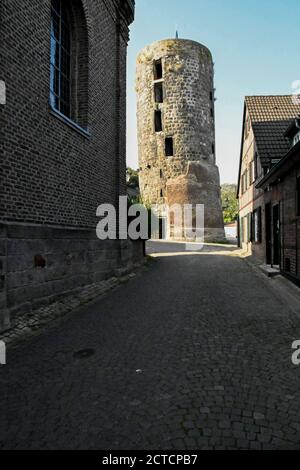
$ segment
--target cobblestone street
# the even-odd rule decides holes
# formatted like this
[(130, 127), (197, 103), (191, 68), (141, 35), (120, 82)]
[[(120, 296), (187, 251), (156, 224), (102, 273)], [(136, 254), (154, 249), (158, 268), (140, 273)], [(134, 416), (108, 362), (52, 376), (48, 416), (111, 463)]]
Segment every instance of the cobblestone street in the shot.
[(8, 350), (7, 365), (0, 368), (0, 448), (7, 449), (180, 449), (300, 449), (300, 366), (291, 365), (292, 341), (300, 338), (300, 313), (287, 305), (283, 291), (277, 288), (276, 281), (263, 276), (238, 256), (233, 247), (208, 246), (200, 253), (182, 252), (181, 244), (149, 244), (149, 252), (157, 252), (153, 261), (135, 278), (87, 306), (16, 348)]

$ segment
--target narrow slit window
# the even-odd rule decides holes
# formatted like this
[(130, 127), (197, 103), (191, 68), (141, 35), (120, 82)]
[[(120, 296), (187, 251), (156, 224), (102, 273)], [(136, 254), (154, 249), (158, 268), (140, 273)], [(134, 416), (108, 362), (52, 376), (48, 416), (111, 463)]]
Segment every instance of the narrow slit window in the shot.
[(155, 102), (158, 103), (163, 103), (163, 83), (159, 82), (161, 83), (155, 83), (154, 88), (155, 98)]
[(162, 114), (161, 110), (156, 110), (155, 113), (155, 132), (161, 132), (162, 130)]
[(156, 61), (155, 60), (154, 67), (154, 79), (157, 80), (161, 79), (163, 78), (163, 74), (162, 63), (161, 59)]
[(167, 137), (165, 140), (165, 154), (168, 158), (169, 157), (173, 156), (174, 152), (173, 139), (172, 137)]

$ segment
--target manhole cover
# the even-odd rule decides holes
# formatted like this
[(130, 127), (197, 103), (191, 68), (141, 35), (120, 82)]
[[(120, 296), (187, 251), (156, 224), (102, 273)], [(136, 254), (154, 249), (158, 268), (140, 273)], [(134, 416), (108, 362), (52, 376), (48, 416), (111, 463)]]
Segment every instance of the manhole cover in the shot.
[(76, 359), (85, 359), (90, 357), (94, 355), (95, 351), (94, 349), (84, 349), (74, 352), (73, 357)]

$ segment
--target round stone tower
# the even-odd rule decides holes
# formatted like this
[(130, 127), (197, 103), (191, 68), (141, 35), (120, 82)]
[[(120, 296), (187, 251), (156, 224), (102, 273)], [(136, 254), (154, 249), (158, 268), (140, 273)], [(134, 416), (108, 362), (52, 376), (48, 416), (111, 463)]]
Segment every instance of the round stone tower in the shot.
[(136, 82), (140, 183), (141, 194), (144, 202), (152, 204), (204, 204), (205, 214), (205, 241), (224, 240), (224, 230), (220, 192), (219, 172), (216, 165), (215, 146), (214, 89), (214, 68), (211, 53), (206, 47), (194, 41), (179, 39), (161, 40), (144, 48), (138, 56)]

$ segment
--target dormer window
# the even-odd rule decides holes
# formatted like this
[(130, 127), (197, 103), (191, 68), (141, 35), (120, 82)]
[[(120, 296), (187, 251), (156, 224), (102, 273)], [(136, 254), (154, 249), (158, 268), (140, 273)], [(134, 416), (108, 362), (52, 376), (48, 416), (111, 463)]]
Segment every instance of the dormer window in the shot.
[(284, 135), (285, 137), (289, 142), (291, 147), (293, 147), (299, 143), (300, 139), (300, 118), (299, 116), (293, 120)]
[(295, 146), (300, 140), (300, 130), (293, 138), (293, 146)]

